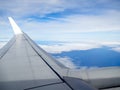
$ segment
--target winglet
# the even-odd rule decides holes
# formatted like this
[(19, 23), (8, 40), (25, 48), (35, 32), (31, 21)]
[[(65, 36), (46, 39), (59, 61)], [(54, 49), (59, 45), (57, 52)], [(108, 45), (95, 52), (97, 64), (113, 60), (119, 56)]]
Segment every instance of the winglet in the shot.
[(19, 27), (12, 18), (13, 17), (8, 17), (9, 20), (12, 27), (15, 34), (15, 35), (20, 34), (22, 34), (22, 32), (20, 28)]

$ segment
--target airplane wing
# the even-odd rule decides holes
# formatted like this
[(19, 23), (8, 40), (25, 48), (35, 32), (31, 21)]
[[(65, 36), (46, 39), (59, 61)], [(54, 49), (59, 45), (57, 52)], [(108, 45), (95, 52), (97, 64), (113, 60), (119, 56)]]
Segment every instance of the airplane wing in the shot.
[[(108, 68), (93, 70), (72, 70), (68, 68), (65, 67), (65, 66), (58, 62), (53, 58), (46, 52), (35, 43), (28, 35), (21, 31), (21, 30), (14, 21), (10, 16), (9, 19), (15, 34), (13, 38), (1, 49), (0, 54), (0, 90), (98, 90), (95, 88), (99, 88), (103, 89), (107, 87), (118, 86), (120, 85), (120, 69), (119, 67), (113, 68)], [(108, 77), (106, 76), (107, 74), (108, 76)]]
[[(67, 68), (66, 68), (61, 64), (57, 62), (48, 54), (36, 44), (23, 32), (20, 29), (11, 17), (9, 17), (9, 20), (11, 24), (15, 34), (13, 38), (1, 49), (0, 54), (0, 90), (97, 90), (81, 80), (74, 80), (74, 82), (72, 84), (71, 82), (64, 79), (63, 77), (64, 71), (66, 71)], [(69, 80), (72, 80), (68, 78), (66, 78)]]

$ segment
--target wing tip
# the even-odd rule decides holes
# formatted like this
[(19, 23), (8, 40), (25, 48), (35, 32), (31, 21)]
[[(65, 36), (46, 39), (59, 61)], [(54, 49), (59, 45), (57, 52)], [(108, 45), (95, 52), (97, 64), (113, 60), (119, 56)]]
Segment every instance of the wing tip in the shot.
[(9, 20), (15, 34), (15, 35), (19, 34), (23, 34), (23, 33), (19, 27), (15, 22), (12, 17), (8, 17)]

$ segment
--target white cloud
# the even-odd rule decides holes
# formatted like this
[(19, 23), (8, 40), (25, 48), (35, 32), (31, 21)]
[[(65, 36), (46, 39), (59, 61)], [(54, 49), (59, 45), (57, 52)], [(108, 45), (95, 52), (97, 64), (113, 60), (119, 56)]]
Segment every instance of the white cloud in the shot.
[[(5, 17), (9, 15), (15, 17), (20, 17), (15, 19), (15, 21), (19, 23), (23, 31), (25, 31), (31, 34), (32, 37), (36, 39), (51, 40), (69, 40), (73, 39), (74, 40), (78, 40), (80, 37), (79, 35), (78, 39), (75, 38), (76, 33), (87, 32), (106, 31), (115, 31), (119, 30), (120, 32), (120, 13), (119, 9), (114, 9), (118, 7), (117, 3), (119, 3), (120, 2), (114, 3), (117, 1), (112, 2), (111, 0), (107, 1), (109, 0), (102, 1), (104, 0), (99, 1), (93, 0), (94, 1), (84, 0), (68, 0), (70, 1), (64, 0), (48, 0), (50, 1), (44, 0), (3, 0), (5, 1), (0, 1), (0, 11), (3, 16), (2, 18), (5, 16)], [(85, 12), (90, 11), (92, 8), (93, 12), (88, 12), (87, 14), (81, 13), (77, 13), (77, 14), (73, 12), (72, 14), (62, 15), (65, 17), (61, 18), (56, 18), (55, 16), (51, 17), (47, 16), (47, 18), (51, 18), (54, 19), (47, 22), (42, 22), (32, 17), (32, 16), (43, 17), (47, 15), (47, 14), (51, 14), (57, 12), (59, 13), (60, 12), (67, 10), (77, 11), (80, 12), (84, 11)], [(7, 30), (9, 31), (10, 26), (8, 26), (8, 21), (3, 21), (0, 17), (1, 22), (2, 20), (2, 25), (0, 22), (0, 29)], [(102, 6), (106, 6), (102, 8), (110, 7), (107, 9), (102, 10), (102, 12), (99, 10), (101, 9), (96, 6), (100, 4), (101, 8)], [(94, 14), (94, 12), (99, 12), (101, 13)], [(24, 16), (23, 20), (22, 17), (22, 16)], [(25, 17), (29, 17), (30, 18), (25, 18)], [(98, 10), (95, 9), (98, 8)]]
[(120, 54), (120, 42), (103, 42), (100, 44), (108, 47), (110, 47), (110, 49), (116, 52), (119, 52)]
[[(109, 31), (120, 31), (120, 11), (118, 6), (119, 2), (116, 3), (116, 1), (113, 2), (112, 0), (102, 0), (98, 1), (94, 0), (91, 1), (87, 0), (68, 0), (70, 1), (64, 0), (48, 0), (50, 1), (44, 0), (1, 0), (0, 3), (0, 12), (1, 12), (3, 16), (0, 20), (3, 23), (0, 23), (0, 30), (6, 30), (7, 34), (10, 33), (10, 28), (13, 29), (8, 24), (8, 20), (4, 19), (7, 21), (3, 21), (4, 17), (3, 19), (4, 15), (5, 17), (9, 15), (15, 17), (15, 21), (20, 25), (21, 29), (26, 32), (35, 40), (41, 40), (68, 41), (79, 41), (86, 39), (86, 40), (90, 40), (89, 37), (80, 36), (81, 32), (99, 32), (104, 31), (102, 32)], [(48, 14), (56, 13), (57, 12), (64, 12), (68, 15), (63, 15), (63, 17), (61, 19), (60, 17), (56, 18), (53, 14), (53, 17), (49, 17), (49, 16), (46, 18), (52, 18), (52, 20), (49, 20), (46, 22), (39, 21), (42, 19), (33, 18), (32, 16), (41, 17), (43, 17), (47, 15)], [(73, 13), (67, 14), (67, 12), (64, 11), (66, 10), (71, 10), (71, 13), (73, 10)], [(106, 6), (104, 7), (103, 7), (102, 12), (99, 7), (100, 6)], [(79, 13), (74, 13), (74, 11), (78, 11)], [(9, 35), (3, 34), (5, 35), (3, 36), (11, 36)], [(109, 37), (110, 39), (110, 40), (114, 37)], [(81, 12), (86, 12), (88, 13), (80, 13)], [(97, 41), (97, 37), (93, 37), (96, 39)], [(90, 12), (89, 11), (93, 10), (94, 11)], [(98, 4), (98, 8), (97, 6)], [(107, 6), (107, 10), (106, 8)]]
[(25, 16), (30, 15), (45, 16), (47, 14), (58, 12), (65, 11), (65, 10), (74, 9), (74, 11), (83, 12), (99, 12), (100, 14), (101, 10), (99, 7), (100, 6), (104, 8), (104, 10), (109, 9), (107, 8), (112, 9), (114, 9), (119, 10), (119, 4), (120, 2), (118, 1), (114, 1), (114, 2), (111, 0), (102, 0), (98, 1), (94, 0), (90, 1), (91, 0), (68, 0), (70, 1), (66, 0), (48, 0), (50, 1), (46, 0), (3, 0), (0, 1), (0, 7), (1, 5), (0, 9), (1, 15), (6, 16), (11, 15), (17, 17)]
[(60, 43), (62, 44), (58, 43), (57, 45), (57, 43), (53, 45), (38, 45), (41, 47), (45, 50), (50, 53), (58, 53), (67, 52), (75, 50), (87, 50), (97, 48), (99, 48), (103, 46), (106, 46), (111, 48), (111, 50), (118, 51), (116, 52), (120, 51), (120, 42), (77, 42), (79, 43), (73, 42), (75, 43), (69, 42), (65, 42), (67, 43)]
[[(111, 11), (113, 12), (108, 12), (103, 15), (96, 15), (98, 16), (92, 15), (79, 15), (65, 16), (67, 17), (57, 19), (52, 21), (44, 22), (40, 22), (32, 20), (29, 21), (29, 18), (28, 21), (21, 21), (19, 22), (21, 26), (22, 30), (23, 30), (33, 37), (33, 39), (38, 40), (55, 40), (53, 41), (59, 40), (63, 41), (72, 40), (77, 40), (77, 41), (83, 38), (88, 39), (90, 39), (87, 36), (85, 37), (78, 35), (79, 34), (83, 33), (83, 32), (87, 33), (88, 32), (97, 32), (116, 31), (120, 31), (120, 17), (120, 12), (116, 11)], [(109, 37), (109, 39), (113, 40), (110, 38), (114, 38), (115, 37)], [(93, 39), (97, 39), (96, 37)], [(76, 35), (77, 34), (77, 37)]]
[[(0, 1), (0, 6), (2, 7), (0, 7), (2, 14), (6, 16), (11, 15), (17, 17), (27, 16), (32, 15), (36, 15), (40, 17), (42, 17), (46, 15), (47, 14), (48, 14), (64, 11), (66, 9), (74, 8), (79, 5), (76, 4), (78, 4), (77, 1), (75, 1), (69, 0), (69, 2), (65, 0), (48, 0), (50, 1), (46, 0), (3, 0), (5, 1)], [(12, 4), (9, 4), (10, 3)]]
[(120, 46), (120, 42), (113, 41), (115, 42), (98, 42), (102, 45), (104, 45), (110, 47), (116, 47)]
[(56, 58), (59, 62), (66, 66), (66, 67), (74, 69), (74, 68), (78, 68), (77, 67), (72, 61), (69, 57), (58, 57), (60, 58)]
[[(99, 42), (90, 42), (92, 43), (88, 42), (74, 43), (70, 43), (70, 42), (68, 43), (63, 43), (59, 44), (61, 43), (54, 45), (40, 45), (40, 47), (41, 47), (45, 50), (50, 53), (57, 53), (68, 52), (74, 50), (87, 50), (97, 48), (99, 48), (103, 46), (110, 47), (109, 49), (120, 53), (120, 42), (101, 42), (103, 43)], [(83, 70), (90, 69), (97, 69), (101, 67), (93, 66), (95, 67), (82, 66), (78, 66), (73, 63), (71, 58), (68, 57), (70, 56), (65, 56), (67, 57), (56, 57), (56, 59), (64, 65), (69, 68), (75, 69), (75, 68)]]
[(97, 44), (93, 43), (95, 44), (85, 43), (63, 43), (65, 44), (57, 45), (58, 44), (54, 45), (40, 45), (40, 47), (41, 47), (47, 51), (47, 52), (52, 53), (60, 53), (64, 51), (69, 52), (67, 51), (78, 50), (87, 50), (95, 48), (98, 48), (102, 46)]
[(118, 47), (112, 48), (112, 50), (120, 53), (120, 46)]
[(63, 57), (56, 57), (57, 60), (62, 64), (71, 69), (77, 69), (84, 70), (88, 69), (91, 70), (101, 68), (96, 66), (91, 67), (85, 66), (78, 66), (72, 62), (72, 59), (67, 56)]
[(76, 69), (85, 70), (89, 69), (90, 70), (101, 68), (96, 66), (91, 67), (85, 66), (78, 66), (72, 62), (72, 59), (66, 56), (67, 57), (57, 57), (56, 59), (62, 64), (71, 69)]
[[(1, 6), (0, 9), (4, 11), (3, 12), (9, 15), (11, 14), (15, 16), (23, 16), (35, 14), (42, 15), (53, 12), (60, 11), (61, 11), (61, 8), (57, 7), (60, 5), (58, 4), (61, 4), (59, 0), (48, 0), (50, 1), (42, 0), (7, 0), (3, 1), (0, 1), (1, 5), (0, 3)], [(9, 4), (10, 3), (12, 4)]]
[(99, 31), (109, 31), (120, 30), (120, 19), (119, 15), (120, 17), (120, 12), (118, 11), (110, 11), (112, 12), (108, 12), (103, 15), (77, 15), (67, 16), (63, 18), (59, 19), (61, 18), (57, 19), (57, 17), (55, 21), (43, 22), (41, 22), (29, 21), (25, 23), (24, 28), (27, 24), (27, 26), (37, 28), (35, 29), (40, 28), (43, 30), (48, 30), (53, 31), (55, 30), (57, 32), (68, 32), (66, 33), (75, 32), (73, 33), (77, 32), (75, 33), (80, 32), (84, 32)]

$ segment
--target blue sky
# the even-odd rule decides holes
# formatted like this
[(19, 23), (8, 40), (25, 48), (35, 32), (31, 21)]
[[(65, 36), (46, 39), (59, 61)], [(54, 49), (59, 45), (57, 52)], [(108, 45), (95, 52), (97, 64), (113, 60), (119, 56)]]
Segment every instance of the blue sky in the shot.
[(74, 42), (85, 41), (93, 41), (98, 42), (96, 41), (103, 42), (119, 42), (120, 40), (120, 0), (48, 0), (19, 0), (6, 0), (2, 1), (2, 0), (0, 2), (0, 37), (1, 39), (8, 38), (12, 37), (13, 34), (12, 29), (8, 21), (7, 17), (9, 16), (13, 17), (22, 30), (32, 37), (34, 40), (51, 41), (70, 41)]

